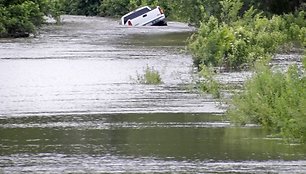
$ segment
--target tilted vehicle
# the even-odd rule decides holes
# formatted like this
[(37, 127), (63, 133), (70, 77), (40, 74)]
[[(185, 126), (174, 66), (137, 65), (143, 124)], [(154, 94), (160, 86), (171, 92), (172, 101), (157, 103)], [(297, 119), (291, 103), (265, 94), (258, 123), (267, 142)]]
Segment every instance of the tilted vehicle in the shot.
[(165, 20), (165, 15), (162, 9), (158, 6), (154, 9), (149, 8), (151, 7), (146, 6), (139, 8), (121, 17), (121, 23), (122, 25), (133, 26), (163, 26), (167, 25), (167, 22)]

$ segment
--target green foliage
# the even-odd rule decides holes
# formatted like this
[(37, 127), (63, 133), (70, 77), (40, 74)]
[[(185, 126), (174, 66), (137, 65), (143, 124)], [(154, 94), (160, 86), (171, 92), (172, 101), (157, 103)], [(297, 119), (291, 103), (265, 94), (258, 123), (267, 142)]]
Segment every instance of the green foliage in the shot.
[(224, 1), (220, 1), (221, 7), (221, 20), (226, 23), (228, 23), (232, 22), (237, 21), (239, 16), (239, 12), (243, 5), (243, 3), (239, 0), (222, 0)]
[(39, 6), (31, 1), (26, 1), (21, 4), (11, 5), (7, 7), (0, 7), (1, 24), (2, 28), (0, 35), (6, 37), (4, 36), (9, 36), (22, 35), (25, 33), (31, 33), (35, 32), (35, 25), (40, 25), (42, 21), (43, 14), (39, 11)]
[[(47, 0), (16, 0), (12, 1), (6, 1), (0, 2), (0, 37), (22, 37), (27, 36), (31, 33), (36, 33), (36, 28), (42, 25), (44, 21), (43, 16), (50, 13), (49, 6), (51, 2), (54, 3), (60, 0), (57, 0), (48, 2)], [(55, 8), (52, 9), (55, 11)], [(59, 16), (59, 14), (56, 15)]]
[(257, 4), (258, 8), (259, 8), (269, 13), (282, 15), (281, 14), (294, 12), (295, 10), (303, 7), (303, 2), (305, 5), (305, 1), (301, 0), (276, 0), (278, 1), (272, 0), (255, 0), (255, 1)]
[(101, 4), (102, 0), (61, 0), (61, 2), (63, 10), (66, 14), (79, 15), (93, 16), (98, 14), (99, 12), (99, 7)]
[(127, 13), (131, 10), (129, 9), (130, 1), (128, 0), (104, 0), (101, 5), (99, 11), (101, 16), (113, 16), (122, 15)]
[(49, 0), (48, 5), (48, 14), (49, 14), (55, 19), (57, 24), (59, 24), (61, 22), (61, 18), (60, 17), (62, 14), (63, 12), (62, 11), (63, 7), (64, 9), (63, 4), (61, 0)]
[(220, 98), (221, 93), (220, 92), (220, 85), (218, 81), (214, 79), (215, 73), (213, 67), (209, 67), (203, 66), (202, 65), (200, 73), (200, 77), (203, 78), (200, 82), (199, 87), (200, 90), (204, 92), (212, 94), (214, 98)]
[(146, 5), (151, 6), (156, 6), (158, 5), (165, 9), (166, 16), (171, 19), (187, 22), (196, 26), (200, 26), (201, 22), (207, 20), (211, 16), (215, 16), (219, 20), (235, 20), (238, 16), (235, 14), (240, 14), (247, 9), (252, 6), (254, 6), (260, 9), (264, 10), (268, 13), (273, 13), (294, 12), (295, 9), (302, 8), (303, 4), (299, 1), (282, 0), (280, 4), (283, 4), (283, 6), (275, 6), (279, 3), (276, 1), (274, 2), (270, 0), (260, 1), (262, 0), (243, 0), (244, 6), (240, 1), (234, 0), (233, 1), (229, 0), (182, 0), (112, 0), (60, 0), (64, 5), (64, 9), (65, 13), (69, 14), (80, 15), (90, 15), (113, 16), (120, 16), (128, 12), (137, 8), (137, 7)]
[(137, 82), (144, 84), (151, 84), (156, 85), (162, 83), (162, 82), (159, 72), (152, 67), (151, 69), (148, 65), (147, 67), (144, 71), (144, 74), (143, 75), (139, 75), (138, 73), (137, 78)]
[(284, 43), (293, 42), (298, 45), (303, 45), (305, 42), (305, 31), (306, 21), (304, 20), (305, 11), (295, 15), (274, 16), (270, 19), (264, 16), (256, 10), (252, 8), (244, 12), (244, 13), (240, 18), (238, 14), (242, 5), (242, 4), (239, 0), (235, 1), (224, 0), (220, 2), (222, 7), (221, 21), (216, 17), (213, 16), (202, 23), (197, 33), (190, 39), (188, 47), (193, 56), (195, 65), (199, 67), (202, 63), (207, 66), (220, 66), (224, 67), (228, 70), (235, 70), (251, 66), (258, 60), (269, 60), (274, 53), (278, 51)]
[[(299, 75), (299, 71), (296, 65), (290, 67), (286, 73), (274, 72), (266, 66), (261, 65), (256, 67), (256, 75), (246, 83), (244, 91), (234, 97), (228, 112), (232, 122), (240, 124), (252, 123), (259, 124), (268, 129), (275, 132), (280, 132), (282, 136), (290, 140), (296, 140), (302, 142), (306, 142), (306, 76), (305, 72)], [(304, 60), (304, 70), (306, 70), (305, 65), (305, 57)]]

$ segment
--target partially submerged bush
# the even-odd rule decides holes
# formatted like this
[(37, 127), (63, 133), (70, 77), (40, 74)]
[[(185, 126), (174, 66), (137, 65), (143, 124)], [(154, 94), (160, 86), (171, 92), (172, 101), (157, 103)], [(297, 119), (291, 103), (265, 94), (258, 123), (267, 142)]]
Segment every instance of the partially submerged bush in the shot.
[(265, 128), (275, 132), (279, 132), (284, 137), (290, 140), (297, 140), (301, 142), (306, 142), (306, 76), (305, 72), (306, 68), (306, 56), (303, 61), (304, 63), (304, 72), (301, 74), (296, 65), (291, 66), (286, 73), (278, 72), (274, 72), (266, 66), (262, 65), (257, 67), (256, 75), (246, 83), (244, 91), (234, 97), (228, 112), (232, 122), (239, 124), (255, 123), (261, 125)]
[(188, 47), (193, 56), (195, 65), (200, 67), (201, 63), (207, 66), (220, 66), (224, 67), (228, 70), (234, 69), (235, 70), (243, 68), (247, 66), (253, 66), (257, 60), (269, 60), (275, 52), (279, 50), (280, 46), (284, 45), (285, 43), (292, 42), (302, 47), (305, 46), (306, 38), (306, 29), (305, 12), (302, 11), (295, 15), (274, 16), (270, 19), (264, 16), (256, 10), (251, 8), (240, 17), (238, 13), (241, 6), (240, 0), (231, 1), (226, 0), (221, 1), (222, 7), (222, 13), (221, 15), (222, 21), (215, 17), (211, 17), (202, 23), (197, 33), (191, 37), (190, 42)]
[(137, 82), (144, 84), (154, 84), (154, 85), (162, 83), (162, 81), (160, 75), (158, 71), (153, 68), (155, 67), (150, 68), (148, 65), (144, 71), (144, 74), (140, 75), (141, 74), (137, 74)]
[(199, 74), (202, 79), (199, 83), (199, 89), (202, 91), (213, 95), (213, 97), (218, 98), (220, 98), (220, 83), (213, 77), (215, 77), (215, 73), (213, 67), (207, 67), (203, 65)]

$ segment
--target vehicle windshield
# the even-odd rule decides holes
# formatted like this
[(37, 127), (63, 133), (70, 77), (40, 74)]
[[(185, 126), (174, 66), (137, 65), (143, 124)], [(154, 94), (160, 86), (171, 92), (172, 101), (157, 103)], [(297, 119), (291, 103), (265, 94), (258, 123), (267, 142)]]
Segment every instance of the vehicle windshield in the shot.
[(146, 13), (150, 11), (150, 9), (149, 8), (146, 8), (142, 9), (131, 14), (125, 17), (124, 18), (124, 24), (126, 24), (126, 23), (129, 19), (133, 19)]

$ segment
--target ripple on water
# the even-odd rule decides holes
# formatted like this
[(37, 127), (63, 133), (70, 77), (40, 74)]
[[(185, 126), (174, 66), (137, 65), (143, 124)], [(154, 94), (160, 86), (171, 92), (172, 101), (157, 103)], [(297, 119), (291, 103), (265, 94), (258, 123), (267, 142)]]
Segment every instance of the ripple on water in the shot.
[[(267, 133), (255, 126), (244, 128), (233, 128), (222, 115), (200, 114), (198, 113), (221, 113), (225, 111), (208, 95), (201, 95), (188, 89), (188, 84), (193, 83), (194, 70), (191, 56), (184, 53), (185, 39), (195, 30), (182, 23), (170, 22), (168, 27), (142, 27), (130, 28), (119, 26), (117, 21), (108, 18), (73, 16), (63, 16), (64, 26), (49, 25), (40, 31), (40, 35), (34, 38), (6, 39), (0, 40), (0, 158), (0, 173), (218, 173), (306, 173), (305, 148), (298, 145), (293, 147), (282, 144), (280, 139), (264, 139)], [(137, 84), (134, 79), (148, 66), (152, 66), (160, 72), (164, 84), (154, 86)], [(240, 83), (252, 74), (245, 72), (224, 74), (220, 76), (220, 81), (227, 83)]]
[[(224, 111), (218, 107), (215, 101), (188, 90), (186, 86), (192, 82), (193, 74), (192, 60), (191, 56), (181, 52), (184, 48), (186, 38), (195, 30), (183, 23), (169, 22), (169, 27), (139, 27), (131, 28), (120, 26), (112, 19), (95, 17), (63, 16), (64, 25), (60, 26), (47, 25), (36, 38), (8, 39), (1, 40), (0, 51), (0, 81), (5, 82), (0, 84), (0, 115), (4, 116), (29, 115), (41, 115), (114, 113), (178, 112), (196, 112), (219, 113)], [(155, 86), (141, 85), (134, 82), (138, 74), (142, 74), (147, 66), (153, 67), (160, 72), (163, 84)]]
[[(306, 161), (254, 161), (234, 162), (194, 161), (191, 162), (187, 161), (175, 161), (170, 158), (167, 160), (152, 158), (140, 158), (119, 156), (115, 156), (110, 154), (106, 154), (102, 156), (96, 155), (98, 156), (76, 155), (72, 156), (63, 154), (38, 154), (34, 155), (20, 154), (0, 158), (2, 162), (2, 166), (5, 165), (0, 171), (7, 173), (66, 173), (225, 173), (288, 173), (304, 173), (306, 170)], [(15, 164), (11, 164), (13, 160)]]

